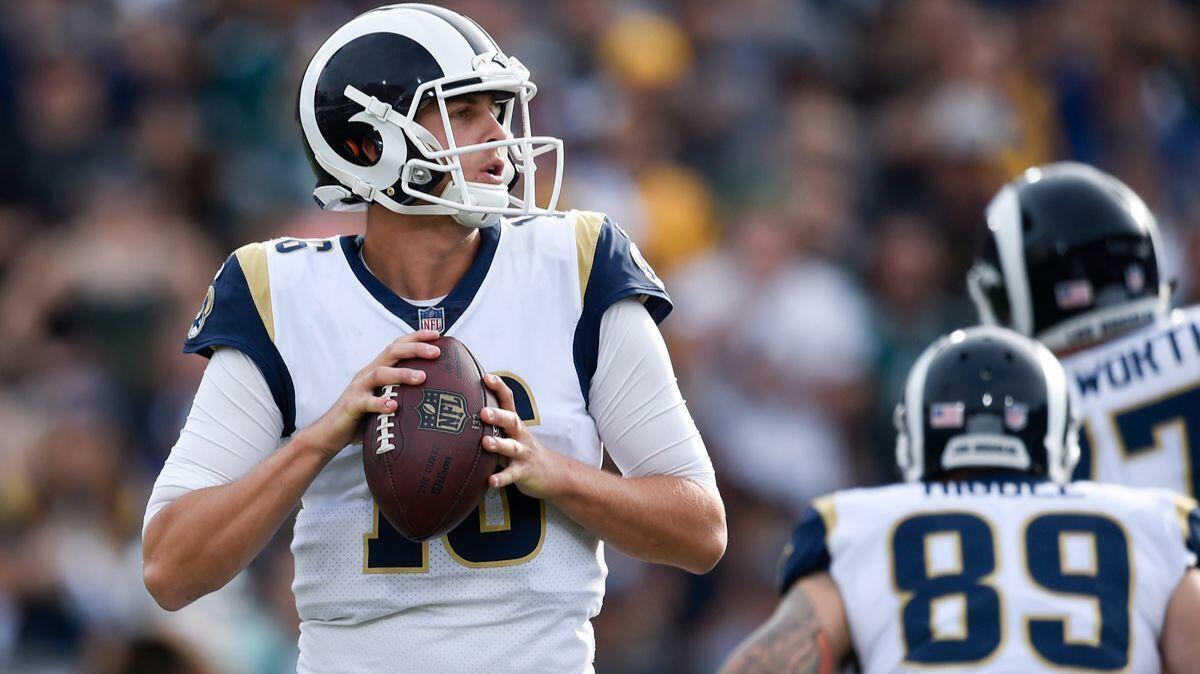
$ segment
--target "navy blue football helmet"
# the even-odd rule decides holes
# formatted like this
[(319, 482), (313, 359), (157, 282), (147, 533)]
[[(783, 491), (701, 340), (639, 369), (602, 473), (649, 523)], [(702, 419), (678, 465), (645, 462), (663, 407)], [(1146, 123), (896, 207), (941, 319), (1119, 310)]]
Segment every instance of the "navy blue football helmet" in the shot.
[[(397, 4), (370, 10), (339, 28), (318, 50), (307, 67), (300, 87), (297, 114), (303, 133), (305, 149), (317, 179), (314, 199), (326, 210), (362, 210), (371, 201), (398, 213), (450, 215), (465, 226), (488, 227), (504, 215), (552, 214), (557, 203), (562, 177), (562, 141), (555, 137), (531, 135), (528, 104), (537, 91), (524, 65), (506, 54), (476, 22), (453, 11), (427, 4)], [(456, 144), (445, 104), (448, 98), (480, 92), (492, 94), (499, 107), (498, 120), (508, 136), (502, 139), (462, 146)], [(506, 159), (500, 185), (468, 181), (460, 162), (462, 154), (503, 148)], [(555, 180), (547, 206), (536, 206), (535, 158), (553, 152), (556, 158)], [(425, 105), (437, 105), (448, 146), (443, 148), (433, 134), (414, 120)], [(510, 193), (520, 178), (524, 182), (521, 199)], [(511, 127), (520, 125), (516, 136)]]
[(986, 469), (1016, 471), (1050, 478), (1058, 482), (1067, 482), (1078, 459), (1078, 427), (1071, 415), (1065, 375), (1060, 364), (1044, 346), (1010, 330), (989, 326), (977, 326), (942, 337), (925, 350), (911, 370), (895, 414), (897, 434), (896, 459), (905, 481), (927, 480), (957, 469)]
[(1087, 165), (1067, 162), (1030, 169), (999, 191), (987, 208), (988, 237), (968, 277), (968, 288), (983, 324), (1005, 326), (1037, 339), (1054, 351), (1103, 340), (1155, 320), (1169, 310), (1170, 285), (1163, 280), (1159, 264), (1158, 228), (1155, 219), (1141, 199), (1120, 180)]

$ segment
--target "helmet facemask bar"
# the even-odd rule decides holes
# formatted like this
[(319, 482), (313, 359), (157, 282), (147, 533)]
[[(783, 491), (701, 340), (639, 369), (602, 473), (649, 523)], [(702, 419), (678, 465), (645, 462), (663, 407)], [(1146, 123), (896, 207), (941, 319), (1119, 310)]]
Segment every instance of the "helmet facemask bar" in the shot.
[[(383, 203), (392, 210), (403, 213), (436, 213), (522, 216), (552, 214), (558, 203), (563, 172), (563, 143), (558, 137), (532, 136), (529, 119), (528, 103), (536, 93), (536, 85), (521, 76), (525, 69), (509, 67), (498, 75), (486, 76), (474, 74), (443, 78), (425, 83), (419, 88), (403, 124), (410, 138), (425, 157), (409, 157), (401, 168), (399, 182), (402, 193), (427, 203), (411, 206)], [(508, 137), (504, 139), (460, 146), (456, 142), (446, 105), (446, 99), (473, 93), (498, 91), (513, 94), (505, 103), (500, 122)], [(465, 154), (502, 148), (507, 148), (506, 168), (500, 185), (473, 183), (467, 180), (460, 158)], [(552, 191), (545, 208), (536, 205), (536, 158), (552, 151), (556, 154), (556, 168)], [(446, 137), (446, 148), (442, 148), (428, 131), (414, 121), (420, 102), (427, 98), (435, 99)], [(421, 192), (411, 185), (419, 170), (435, 173), (448, 173), (451, 181), (440, 195)], [(470, 226), (490, 226), (496, 219), (465, 216), (458, 221)], [(523, 198), (517, 198), (508, 192), (514, 178), (519, 177), (524, 181)], [(510, 129), (515, 112), (522, 118), (522, 136), (514, 138)], [(490, 203), (478, 203), (490, 194)]]

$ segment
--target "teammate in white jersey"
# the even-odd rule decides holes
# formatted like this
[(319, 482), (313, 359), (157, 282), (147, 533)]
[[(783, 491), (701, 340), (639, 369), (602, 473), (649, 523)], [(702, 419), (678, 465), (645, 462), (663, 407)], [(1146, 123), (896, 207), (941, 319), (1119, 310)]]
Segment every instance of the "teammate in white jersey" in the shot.
[(1139, 197), (1116, 178), (1082, 164), (1062, 163), (1031, 169), (1000, 190), (987, 209), (988, 234), (983, 252), (967, 278), (982, 323), (1004, 325), (1041, 341), (1059, 356), (1065, 368), (1076, 414), (1082, 421), (1081, 456), (1075, 478), (1172, 489), (1196, 497), (1200, 489), (1200, 308), (1169, 311), (1170, 288), (1159, 266), (1161, 248), (1155, 218)]
[(785, 554), (782, 572), (783, 600), (774, 615), (737, 650), (722, 672), (832, 672), (853, 657), (867, 674), (927, 671), (1022, 674), (1050, 671), (1155, 673), (1195, 672), (1200, 659), (1200, 572), (1195, 567), (1200, 546), (1200, 513), (1194, 500), (1171, 492), (1068, 480), (1076, 451), (1063, 370), (1048, 350), (1023, 336), (998, 327), (976, 327), (939, 339), (913, 365), (897, 414), (897, 463), (908, 484), (844, 491), (816, 500), (800, 522)]
[[(467, 17), (434, 6), (405, 4), (369, 11), (343, 26), (316, 52), (300, 87), (298, 117), (318, 181), (314, 196), (327, 210), (366, 209), (366, 234), (317, 240), (283, 239), (243, 246), (220, 269), (187, 336), (185, 350), (211, 357), (185, 427), (152, 492), (144, 525), (144, 582), (161, 606), (175, 610), (222, 586), (245, 567), (299, 504), (293, 539), (300, 629), (300, 672), (581, 672), (591, 670), (594, 645), (589, 619), (599, 613), (606, 571), (601, 540), (642, 559), (705, 573), (724, 554), (725, 518), (708, 455), (681, 398), (657, 324), (671, 309), (663, 285), (624, 233), (600, 213), (553, 211), (561, 178), (561, 140), (530, 135), (527, 105), (536, 90), (525, 69)], [(439, 333), (456, 336), (492, 374), (485, 378), (501, 403), (481, 415), (504, 430), (507, 438), (484, 440), (484, 448), (507, 459), (477, 512), (440, 540), (407, 542), (380, 517), (364, 481), (360, 425), (365, 413), (395, 411), (394, 402), (373, 395), (379, 385), (421, 383), (422, 373), (394, 366), (400, 358), (435, 358), (438, 350), (427, 342)], [(535, 160), (558, 157), (548, 205), (536, 206)], [(623, 476), (600, 470), (605, 448)], [(520, 182), (524, 198), (509, 195)]]

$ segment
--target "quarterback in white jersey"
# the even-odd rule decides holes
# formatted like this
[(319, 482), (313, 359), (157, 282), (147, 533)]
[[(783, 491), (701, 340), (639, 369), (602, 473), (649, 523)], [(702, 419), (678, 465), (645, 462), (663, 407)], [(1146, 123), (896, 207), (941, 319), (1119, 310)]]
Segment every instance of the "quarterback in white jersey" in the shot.
[(1200, 445), (1200, 313), (1197, 308), (1168, 312), (1170, 287), (1161, 276), (1157, 222), (1140, 198), (1117, 178), (1082, 164), (1062, 163), (1031, 169), (1000, 190), (987, 209), (989, 231), (984, 248), (967, 281), (983, 323), (1004, 325), (1041, 341), (1058, 355), (1064, 365), (1076, 415), (1082, 421), (1081, 456), (1074, 477), (1137, 486), (1163, 487), (1196, 497), (1200, 483), (1194, 466)]
[(739, 648), (723, 672), (831, 672), (853, 656), (865, 673), (938, 671), (1007, 674), (1049, 671), (1158, 673), (1195, 671), (1200, 651), (1194, 628), (1200, 612), (1200, 571), (1194, 569), (1200, 549), (1200, 513), (1194, 500), (1166, 491), (1067, 481), (1076, 449), (1062, 368), (1045, 348), (1013, 332), (981, 326), (940, 339), (921, 356), (910, 374), (898, 413), (897, 462), (908, 484), (844, 491), (816, 500), (799, 524), (783, 559), (783, 600), (775, 615)]
[[(316, 53), (300, 87), (299, 118), (318, 179), (316, 201), (330, 210), (368, 209), (365, 235), (318, 239), (280, 239), (243, 246), (224, 262), (187, 336), (184, 350), (211, 357), (188, 421), (151, 494), (144, 527), (145, 584), (162, 606), (175, 610), (222, 586), (251, 560), (298, 504), (293, 540), (296, 601), (301, 620), (299, 672), (582, 672), (591, 670), (594, 646), (589, 620), (600, 611), (606, 575), (602, 540), (640, 558), (703, 573), (725, 550), (724, 514), (709, 458), (678, 390), (657, 324), (672, 308), (662, 283), (623, 231), (599, 212), (553, 212), (561, 166), (547, 208), (534, 205), (535, 158), (562, 150), (558, 139), (530, 136), (526, 106), (536, 88), (477, 24), (453, 12), (428, 5), (395, 5), (368, 12), (339, 29)], [(436, 357), (438, 333), (461, 339), (490, 373), (485, 380), (501, 403), (480, 413), (507, 437), (485, 439), (483, 447), (506, 458), (477, 512), (440, 539), (417, 543), (405, 539), (381, 518), (365, 482), (360, 425), (368, 412), (395, 412), (395, 401), (374, 395), (379, 385), (420, 383), (424, 373), (394, 366), (400, 359)], [(600, 470), (605, 449), (623, 476)], [(526, 199), (512, 197), (508, 189), (523, 179)], [(513, 120), (522, 120), (524, 133), (513, 135)]]

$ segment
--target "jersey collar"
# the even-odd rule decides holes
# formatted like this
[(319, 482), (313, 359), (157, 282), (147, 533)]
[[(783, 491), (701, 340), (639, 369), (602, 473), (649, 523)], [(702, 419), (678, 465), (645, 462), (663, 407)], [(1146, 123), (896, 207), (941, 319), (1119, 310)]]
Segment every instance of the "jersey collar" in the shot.
[[(497, 224), (480, 230), (481, 246), (474, 260), (463, 277), (449, 294), (436, 306), (444, 310), (444, 326), (442, 333), (447, 332), (470, 305), (487, 275), (499, 243), (501, 227)], [(348, 264), (361, 285), (384, 307), (403, 321), (415, 331), (419, 329), (418, 311), (425, 308), (411, 304), (396, 294), (372, 274), (363, 261), (360, 254), (364, 239), (362, 235), (347, 235), (340, 237), (341, 246)]]

